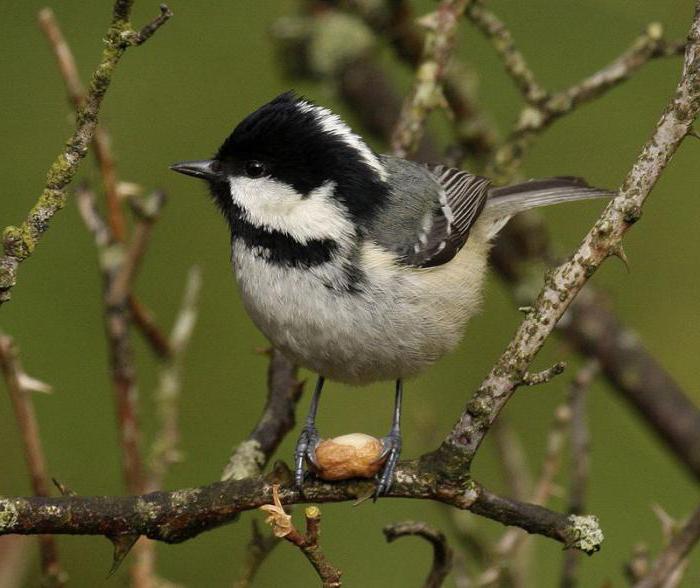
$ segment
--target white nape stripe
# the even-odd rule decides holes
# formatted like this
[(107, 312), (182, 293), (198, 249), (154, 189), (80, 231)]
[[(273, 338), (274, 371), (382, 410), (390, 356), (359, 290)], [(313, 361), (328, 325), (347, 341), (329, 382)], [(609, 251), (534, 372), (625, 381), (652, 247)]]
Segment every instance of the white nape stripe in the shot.
[(387, 180), (387, 174), (385, 169), (378, 158), (359, 136), (352, 131), (346, 123), (344, 123), (340, 117), (327, 109), (301, 100), (297, 105), (302, 112), (308, 112), (313, 113), (315, 117), (325, 132), (339, 137), (349, 146), (356, 150), (371, 169), (374, 170), (382, 181)]
[(353, 225), (344, 209), (331, 196), (336, 185), (332, 182), (328, 182), (304, 196), (300, 194), (289, 185), (267, 177), (261, 178), (233, 177), (228, 179), (232, 201), (241, 208), (247, 221), (256, 226), (285, 233), (303, 244), (313, 240), (330, 239), (343, 243), (349, 241), (353, 234)]

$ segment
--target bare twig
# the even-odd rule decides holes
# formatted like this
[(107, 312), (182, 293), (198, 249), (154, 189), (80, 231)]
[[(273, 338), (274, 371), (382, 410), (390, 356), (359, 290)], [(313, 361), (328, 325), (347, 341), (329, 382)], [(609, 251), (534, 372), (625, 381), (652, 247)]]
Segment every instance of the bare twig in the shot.
[(280, 542), (280, 538), (273, 535), (263, 535), (260, 531), (255, 519), (252, 523), (252, 536), (248, 546), (240, 577), (234, 584), (234, 588), (249, 588), (256, 574), (267, 557)]
[(271, 348), (267, 377), (268, 396), (264, 410), (258, 422), (248, 438), (236, 447), (222, 474), (222, 480), (238, 480), (257, 475), (261, 472), (285, 436), (294, 426), (295, 408), (303, 389), (303, 383), (297, 380), (297, 367), (293, 364), (279, 351)]
[(181, 304), (170, 335), (169, 347), (172, 351), (171, 357), (161, 369), (155, 397), (159, 419), (159, 428), (153, 441), (150, 462), (150, 473), (147, 485), (148, 491), (162, 490), (164, 477), (171, 465), (179, 461), (180, 455), (178, 450), (179, 436), (179, 410), (178, 403), (181, 386), (181, 375), (185, 353), (197, 321), (199, 295), (201, 288), (201, 272), (197, 266), (193, 266), (189, 271)]
[(311, 564), (321, 580), (323, 588), (340, 588), (342, 584), (341, 580), (342, 572), (331, 564), (320, 548), (319, 543), (321, 512), (316, 506), (310, 506), (305, 509), (306, 531), (303, 535), (296, 529), (291, 521), (291, 516), (285, 513), (279, 497), (279, 485), (275, 484), (272, 488), (273, 504), (266, 504), (259, 508), (268, 513), (267, 523), (272, 525), (274, 535), (285, 539), (299, 548)]
[[(115, 239), (121, 242), (126, 240), (126, 224), (121, 204), (117, 177), (110, 137), (106, 128), (101, 124), (96, 126), (92, 140), (92, 146), (103, 183), (107, 206), (107, 219), (111, 232)], [(58, 67), (67, 89), (69, 100), (77, 111), (85, 103), (85, 93), (72, 52), (51, 9), (46, 7), (38, 13), (39, 26), (46, 37), (56, 58)], [(129, 304), (134, 322), (156, 353), (162, 358), (168, 358), (170, 354), (166, 339), (156, 324), (152, 314), (138, 299), (132, 292), (129, 298)]]
[(654, 563), (652, 568), (640, 581), (635, 584), (635, 588), (660, 588), (664, 586), (666, 581), (673, 575), (675, 571), (696, 544), (700, 538), (700, 507), (698, 507), (690, 517), (682, 528), (673, 538), (668, 546), (659, 556)]
[(516, 47), (510, 31), (500, 19), (493, 12), (486, 8), (480, 0), (476, 0), (470, 4), (465, 15), (476, 25), (491, 42), (497, 52), (500, 56), (509, 75), (513, 80), (527, 102), (533, 104), (537, 104), (543, 101), (548, 97), (548, 93), (539, 84), (521, 52)]
[[(37, 419), (31, 395), (36, 389), (35, 380), (27, 376), (22, 367), (17, 349), (11, 337), (0, 333), (0, 364), (7, 386), (24, 449), (25, 457), (31, 480), (32, 489), (35, 495), (46, 497), (50, 495), (49, 478)], [(67, 577), (60, 564), (56, 542), (52, 536), (39, 536), (42, 574), (46, 583), (57, 587), (65, 585)]]
[[(554, 480), (560, 469), (567, 428), (571, 419), (571, 410), (567, 403), (556, 407), (552, 425), (548, 434), (546, 448), (539, 475), (530, 499), (533, 504), (542, 505), (546, 504), (552, 493), (554, 486)], [(478, 585), (483, 586), (497, 585), (502, 575), (508, 568), (525, 542), (526, 536), (520, 529), (514, 528), (506, 531), (497, 542), (493, 550), (493, 563), (479, 576)], [(508, 571), (513, 575), (513, 570)]]
[(399, 120), (391, 139), (392, 150), (396, 156), (404, 157), (415, 150), (421, 138), (426, 118), (435, 107), (445, 103), (442, 86), (448, 64), (454, 48), (456, 30), (460, 19), (467, 6), (473, 0), (443, 0), (435, 11), (420, 20), (427, 30), (421, 64), (417, 68), (413, 89), (405, 101), (399, 116)]
[(29, 545), (31, 539), (19, 536), (7, 536), (0, 538), (0, 588), (21, 588), (26, 585), (25, 581), (26, 569), (29, 562)]
[[(130, 323), (128, 304), (130, 283), (143, 250), (140, 241), (144, 240), (144, 230), (127, 252), (124, 245), (115, 240), (110, 230), (97, 209), (94, 192), (81, 185), (76, 191), (79, 210), (87, 227), (93, 234), (98, 252), (99, 267), (103, 280), (103, 298), (105, 329), (109, 352), (110, 371), (116, 407), (117, 425), (123, 475), (127, 492), (140, 495), (147, 488), (140, 448), (141, 432), (138, 419), (138, 394), (132, 345), (129, 337)], [(154, 573), (154, 548), (149, 542), (140, 541), (135, 545), (136, 561), (130, 572), (135, 587), (149, 587)], [(122, 559), (115, 556), (115, 570)], [(135, 542), (130, 542), (123, 555), (133, 546)]]
[(10, 290), (15, 285), (18, 265), (32, 254), (42, 235), (48, 229), (50, 219), (65, 205), (66, 197), (65, 188), (72, 180), (94, 134), (102, 101), (111, 82), (114, 71), (125, 51), (131, 46), (135, 45), (129, 21), (133, 1), (116, 0), (113, 11), (113, 18), (104, 40), (104, 47), (101, 60), (93, 75), (84, 103), (78, 111), (76, 129), (66, 143), (66, 146), (48, 170), (45, 189), (21, 226), (7, 226), (3, 233), (4, 256), (0, 258), (0, 305), (10, 299)]
[(502, 417), (495, 421), (492, 430), (496, 447), (508, 490), (513, 497), (519, 500), (524, 500), (528, 496), (532, 483), (530, 471), (520, 437), (516, 433), (507, 419)]
[[(593, 381), (599, 372), (599, 365), (597, 360), (591, 360), (578, 372), (571, 387), (568, 400), (571, 411), (570, 437), (571, 441), (571, 481), (569, 495), (569, 513), (579, 515), (585, 512), (585, 499), (588, 482), (590, 465), (589, 450), (589, 434), (587, 422), (586, 400), (588, 391)], [(565, 588), (574, 588), (577, 584), (577, 572), (580, 559), (575, 551), (569, 550), (564, 553), (564, 560), (560, 587)]]
[(392, 542), (400, 537), (411, 536), (418, 536), (431, 543), (433, 550), (433, 562), (428, 576), (423, 584), (424, 588), (440, 588), (452, 568), (453, 554), (444, 534), (423, 522), (406, 521), (388, 525), (383, 528), (383, 532), (388, 542)]

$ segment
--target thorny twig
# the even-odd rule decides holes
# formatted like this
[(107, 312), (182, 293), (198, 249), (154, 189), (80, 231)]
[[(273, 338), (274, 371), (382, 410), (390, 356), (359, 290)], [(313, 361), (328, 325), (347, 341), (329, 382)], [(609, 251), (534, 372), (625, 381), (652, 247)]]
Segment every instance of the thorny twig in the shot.
[(266, 522), (272, 526), (274, 536), (285, 539), (299, 548), (311, 564), (321, 580), (323, 588), (340, 588), (342, 584), (341, 580), (342, 572), (330, 563), (320, 548), (319, 541), (321, 514), (320, 510), (314, 506), (310, 506), (305, 509), (306, 531), (303, 536), (294, 526), (290, 516), (284, 510), (279, 497), (279, 485), (275, 484), (272, 488), (273, 504), (266, 504), (259, 508), (268, 513)]
[(406, 521), (387, 525), (382, 529), (388, 543), (401, 537), (410, 536), (418, 536), (431, 543), (433, 550), (433, 560), (430, 572), (423, 585), (424, 588), (440, 588), (453, 566), (453, 552), (448, 543), (444, 534), (423, 522)]
[[(125, 220), (121, 203), (121, 197), (109, 133), (103, 124), (98, 124), (95, 128), (91, 144), (102, 180), (107, 206), (107, 221), (112, 234), (117, 241), (124, 242), (127, 236)], [(48, 41), (56, 59), (58, 67), (65, 84), (69, 99), (75, 109), (79, 110), (85, 103), (86, 95), (72, 51), (64, 36), (52, 10), (44, 7), (38, 14), (38, 23)], [(156, 353), (162, 358), (166, 358), (171, 354), (166, 339), (156, 324), (151, 312), (132, 292), (129, 298), (130, 308), (134, 322)]]
[[(48, 226), (51, 219), (66, 203), (66, 187), (72, 180), (94, 134), (102, 101), (111, 82), (114, 71), (125, 51), (136, 43), (129, 21), (133, 0), (115, 0), (112, 20), (104, 40), (104, 47), (100, 63), (93, 74), (84, 102), (77, 114), (76, 129), (66, 143), (65, 147), (48, 170), (45, 189), (21, 226), (7, 226), (3, 233), (4, 256), (0, 257), (0, 305), (10, 299), (10, 291), (16, 283), (16, 275), (19, 264), (31, 255)], [(167, 21), (167, 17), (163, 12), (150, 34)]]
[[(49, 478), (37, 419), (33, 403), (32, 394), (37, 391), (50, 392), (51, 388), (46, 384), (28, 376), (22, 367), (17, 349), (12, 338), (0, 332), (0, 364), (8, 390), (24, 449), (25, 459), (30, 476), (32, 489), (35, 495), (46, 497), (50, 496)], [(52, 536), (44, 535), (38, 538), (43, 579), (47, 585), (58, 587), (64, 586), (68, 578), (60, 563), (56, 541)]]

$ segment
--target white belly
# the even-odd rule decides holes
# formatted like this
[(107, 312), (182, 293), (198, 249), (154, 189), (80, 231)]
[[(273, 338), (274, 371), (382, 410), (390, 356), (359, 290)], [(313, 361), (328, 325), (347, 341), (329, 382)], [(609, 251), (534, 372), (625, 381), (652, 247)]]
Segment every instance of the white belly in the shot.
[(290, 359), (330, 379), (353, 384), (409, 377), (423, 370), (457, 345), (462, 335), (464, 324), (478, 309), (487, 251), (485, 240), (473, 234), (465, 247), (450, 263), (432, 268), (414, 269), (392, 264), (390, 255), (375, 245), (365, 245), (361, 253), (366, 277), (358, 292), (337, 291), (324, 285), (333, 279), (334, 268), (327, 263), (308, 269), (287, 268), (270, 264), (236, 243), (233, 248), (233, 264), (245, 307), (258, 328)]

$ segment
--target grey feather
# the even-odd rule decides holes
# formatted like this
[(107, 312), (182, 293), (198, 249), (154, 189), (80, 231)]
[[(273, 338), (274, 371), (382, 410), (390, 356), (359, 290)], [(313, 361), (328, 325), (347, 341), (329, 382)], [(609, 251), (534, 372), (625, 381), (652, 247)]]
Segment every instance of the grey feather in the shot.
[(530, 181), (510, 186), (492, 188), (488, 179), (468, 172), (440, 165), (422, 165), (390, 156), (379, 156), (387, 172), (387, 182), (390, 187), (390, 201), (373, 221), (367, 232), (369, 237), (383, 247), (395, 253), (400, 263), (421, 268), (434, 267), (452, 260), (468, 240), (471, 229), (478, 219), (485, 218), (489, 224), (488, 237), (494, 236), (504, 225), (511, 216), (528, 209), (562, 202), (613, 196), (611, 192), (591, 187), (580, 177), (557, 177)]
[(490, 190), (485, 209), (487, 215), (497, 217), (509, 217), (522, 211), (538, 207), (551, 205), (563, 202), (600, 198), (610, 198), (614, 196), (614, 192), (589, 186), (583, 178), (573, 177), (554, 177), (540, 180), (533, 180), (510, 186), (494, 188)]

